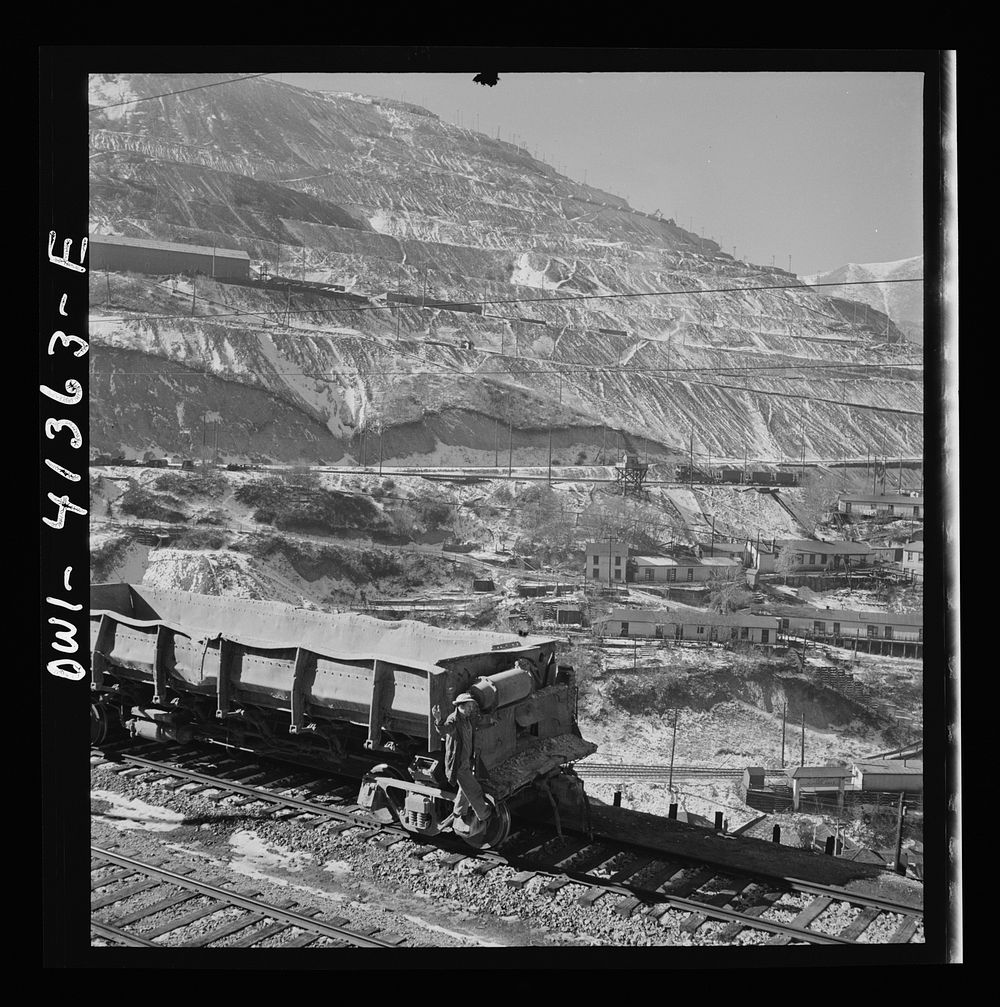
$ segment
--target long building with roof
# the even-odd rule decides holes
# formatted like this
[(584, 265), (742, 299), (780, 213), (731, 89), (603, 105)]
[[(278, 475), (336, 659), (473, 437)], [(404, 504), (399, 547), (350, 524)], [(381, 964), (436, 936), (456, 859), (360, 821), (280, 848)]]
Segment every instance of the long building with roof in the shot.
[(245, 251), (220, 247), (193, 245), (126, 236), (94, 235), (89, 238), (90, 269), (163, 275), (198, 273), (222, 279), (250, 279), (250, 257)]
[(603, 636), (639, 637), (700, 642), (739, 642), (773, 645), (777, 642), (779, 620), (773, 616), (741, 612), (727, 614), (693, 609), (667, 609), (645, 610), (620, 608), (612, 610), (606, 617), (595, 622)]

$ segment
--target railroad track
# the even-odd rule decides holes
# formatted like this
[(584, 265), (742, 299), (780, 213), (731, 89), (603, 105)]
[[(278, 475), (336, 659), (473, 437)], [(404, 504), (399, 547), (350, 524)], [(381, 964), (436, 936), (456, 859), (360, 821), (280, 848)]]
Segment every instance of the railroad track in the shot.
[[(328, 774), (191, 747), (146, 745), (113, 752), (92, 751), (92, 763), (144, 783), (155, 783), (215, 802), (227, 801), (229, 807), (258, 806), (257, 814), (334, 835), (353, 832), (353, 837), (386, 848), (407, 841), (415, 858), (435, 853), (442, 869), (462, 868), (475, 876), (506, 866), (515, 872), (505, 883), (519, 889), (531, 883), (542, 893), (553, 895), (570, 884), (584, 889), (576, 901), (585, 907), (604, 897), (619, 896), (613, 909), (624, 917), (640, 912), (656, 920), (668, 912), (683, 913), (682, 930), (725, 944), (746, 942), (776, 944), (905, 943), (922, 940), (923, 911), (919, 908), (791, 878), (781, 879), (719, 867), (698, 859), (629, 844), (613, 838), (575, 834), (558, 835), (550, 826), (522, 825), (496, 850), (474, 851), (452, 835), (420, 840), (398, 825), (380, 823), (355, 803), (357, 783), (344, 784)], [(748, 930), (758, 935), (752, 942), (741, 937)]]
[[(392, 948), (403, 944), (405, 939), (373, 930), (361, 932), (345, 928), (345, 918), (321, 919), (319, 910), (300, 906), (290, 899), (276, 904), (259, 900), (257, 892), (229, 888), (191, 876), (192, 868), (167, 869), (163, 857), (147, 863), (120, 851), (91, 846), (91, 933), (116, 946), (143, 947), (205, 947), (227, 938), (229, 947), (251, 947), (267, 939), (270, 946), (307, 948), (323, 939), (323, 947)], [(138, 895), (142, 904), (133, 909), (129, 904)], [(100, 912), (109, 918), (97, 919)]]

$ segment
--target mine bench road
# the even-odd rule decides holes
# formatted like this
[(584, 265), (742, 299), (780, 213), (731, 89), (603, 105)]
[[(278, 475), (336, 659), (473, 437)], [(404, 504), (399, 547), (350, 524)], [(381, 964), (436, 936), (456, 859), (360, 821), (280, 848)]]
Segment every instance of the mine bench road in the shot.
[[(440, 836), (423, 845), (414, 845), (411, 856), (445, 852), (438, 865), (449, 870), (466, 861), (474, 864), (470, 873), (483, 875), (503, 865), (517, 871), (506, 884), (518, 889), (537, 877), (545, 879), (540, 891), (551, 895), (571, 883), (586, 889), (576, 902), (587, 907), (606, 895), (621, 895), (614, 910), (625, 917), (641, 911), (655, 920), (671, 909), (688, 913), (681, 929), (693, 934), (709, 920), (727, 924), (715, 939), (727, 943), (746, 929), (770, 933), (767, 944), (854, 944), (879, 917), (895, 916), (887, 943), (908, 944), (923, 920), (923, 909), (825, 885), (716, 866), (704, 858), (664, 852), (609, 837), (568, 833), (561, 836), (552, 828), (523, 825), (496, 850), (473, 850), (452, 836)], [(262, 813), (271, 819), (291, 820), (306, 830), (328, 825), (328, 834), (359, 830), (356, 837), (387, 849), (403, 841), (415, 843), (413, 835), (399, 825), (380, 824), (353, 802), (357, 785), (339, 784), (329, 773), (311, 772), (308, 768), (189, 746), (146, 744), (123, 749), (93, 749), (90, 762), (123, 776), (175, 787), (197, 784), (187, 795), (203, 794), (214, 803), (239, 795), (236, 808), (263, 802), (273, 806)], [(828, 934), (809, 928), (831, 905), (846, 903), (860, 912), (840, 933)], [(787, 924), (762, 917), (784, 896), (793, 892), (812, 897)], [(710, 883), (719, 890), (699, 897), (698, 891)], [(120, 928), (121, 921), (110, 920), (103, 925)], [(731, 907), (741, 899), (745, 904), (740, 910)], [(305, 791), (307, 799), (291, 796)]]
[[(232, 947), (251, 947), (259, 942), (283, 935), (289, 937), (279, 947), (308, 947), (322, 937), (332, 938), (338, 947), (383, 948), (402, 946), (405, 939), (376, 930), (356, 931), (345, 927), (346, 918), (321, 919), (319, 910), (300, 906), (290, 899), (274, 904), (256, 898), (260, 893), (223, 888), (217, 884), (192, 877), (193, 869), (185, 867), (172, 871), (163, 866), (166, 858), (143, 861), (116, 848), (107, 849), (91, 846), (91, 872), (114, 866), (119, 869), (103, 877), (91, 878), (91, 914), (113, 907), (142, 892), (151, 892), (161, 898), (137, 909), (118, 914), (105, 921), (91, 920), (91, 932), (117, 945), (136, 947), (202, 947), (250, 928), (264, 926), (228, 945)], [(218, 920), (213, 928), (173, 944), (157, 944), (153, 938), (168, 935), (224, 910), (235, 909), (243, 911), (234, 919)], [(201, 897), (208, 897), (209, 903), (138, 933), (127, 930), (168, 909), (172, 910)], [(291, 937), (294, 927), (305, 932)]]

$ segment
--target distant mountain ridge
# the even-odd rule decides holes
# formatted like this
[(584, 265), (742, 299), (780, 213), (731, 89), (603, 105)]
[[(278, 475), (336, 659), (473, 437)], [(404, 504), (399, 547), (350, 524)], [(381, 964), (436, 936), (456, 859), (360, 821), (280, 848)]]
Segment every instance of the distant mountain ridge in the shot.
[[(923, 284), (906, 282), (872, 286), (856, 286), (849, 289), (851, 299), (865, 303), (887, 314), (907, 336), (909, 340), (923, 345)], [(860, 264), (850, 263), (827, 272), (800, 276), (806, 284), (890, 280), (911, 280), (923, 277), (924, 264), (923, 255), (889, 262)], [(840, 293), (828, 287), (827, 292)]]
[[(91, 442), (98, 451), (187, 453), (206, 447), (206, 418), (218, 414), (219, 449), (226, 457), (337, 461), (364, 457), (492, 464), (510, 441), (515, 464), (545, 463), (551, 442), (554, 462), (614, 460), (618, 447), (667, 461), (691, 449), (701, 461), (865, 456), (864, 445), (878, 438), (892, 454), (916, 455), (922, 450), (922, 372), (900, 352), (903, 335), (878, 309), (865, 314), (854, 291), (811, 291), (785, 269), (737, 261), (713, 242), (607, 192), (567, 178), (520, 146), (444, 122), (425, 110), (391, 99), (309, 91), (262, 78), (206, 88), (204, 75), (94, 75), (91, 79), (90, 231), (245, 250), (254, 273), (332, 285), (355, 296), (340, 303), (305, 289), (247, 286), (122, 274), (91, 276)], [(164, 98), (101, 109), (104, 104), (196, 88)]]

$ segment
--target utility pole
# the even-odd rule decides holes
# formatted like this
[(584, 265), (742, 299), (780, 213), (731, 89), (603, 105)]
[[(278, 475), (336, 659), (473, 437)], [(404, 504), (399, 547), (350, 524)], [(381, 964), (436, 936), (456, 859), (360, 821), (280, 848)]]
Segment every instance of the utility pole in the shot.
[(678, 718), (679, 712), (679, 708), (675, 708), (675, 713), (673, 727), (673, 734), (671, 752), (669, 774), (668, 790), (672, 790), (672, 774), (673, 770)]
[(214, 462), (217, 466), (219, 454), (218, 448), (219, 432), (219, 421), (215, 420), (215, 432), (214, 455)]
[(693, 456), (693, 427), (691, 431), (690, 442), (689, 467), (689, 485), (693, 486), (694, 477)]
[(499, 416), (495, 417), (495, 435), (494, 439), (495, 455), (495, 467), (499, 468), (498, 467), (498, 438)]
[(383, 446), (384, 428), (380, 423), (379, 434), (379, 474), (381, 475), (382, 471), (383, 453)]
[(800, 765), (805, 765), (805, 715), (803, 711), (801, 722), (801, 740), (800, 761)]
[(106, 306), (110, 306), (111, 295), (110, 284), (110, 276), (108, 271), (106, 271), (106, 279), (107, 293)]
[(608, 584), (609, 590), (612, 586), (612, 535), (613, 534), (609, 533), (609, 569), (608, 574), (609, 582)]
[(548, 433), (548, 483), (551, 487), (552, 459), (552, 428), (550, 423)]
[(711, 541), (710, 552), (710, 556), (714, 557), (714, 549), (715, 527), (715, 517), (714, 514), (712, 518)]
[(196, 273), (192, 277), (192, 298), (191, 313), (192, 317), (195, 313), (196, 295)]
[(901, 871), (902, 839), (903, 820), (905, 813), (905, 807), (902, 793), (900, 793), (898, 801), (896, 839), (896, 849), (894, 867), (897, 873), (901, 874), (905, 874), (905, 867)]
[(784, 768), (785, 764), (786, 723), (787, 709), (787, 702), (786, 700), (783, 706), (782, 723), (782, 733), (781, 756), (781, 768)]
[(215, 278), (216, 274), (216, 246), (213, 242), (212, 259), (212, 278)]
[(509, 453), (508, 476), (509, 478), (512, 473), (512, 417), (509, 415)]

